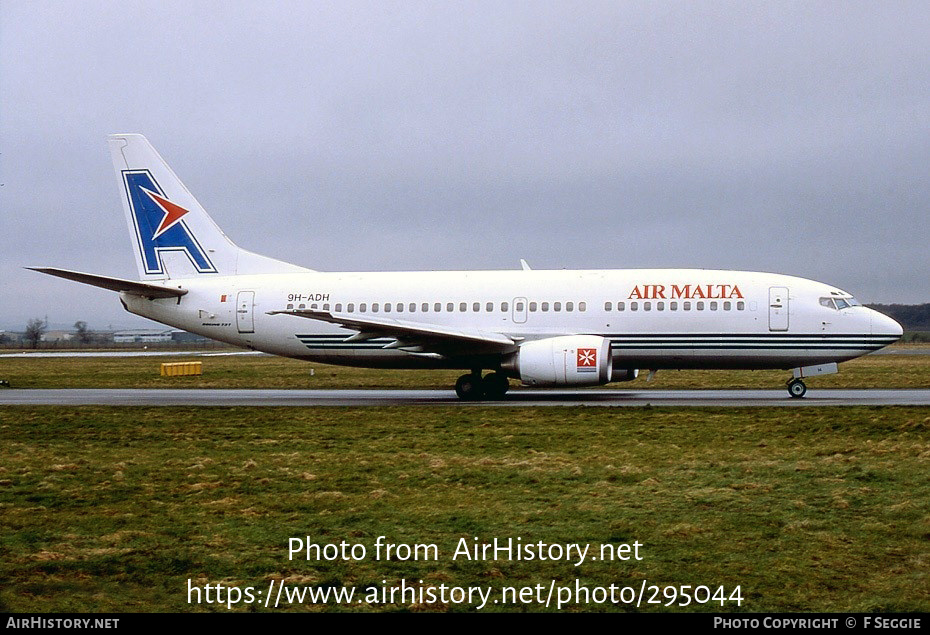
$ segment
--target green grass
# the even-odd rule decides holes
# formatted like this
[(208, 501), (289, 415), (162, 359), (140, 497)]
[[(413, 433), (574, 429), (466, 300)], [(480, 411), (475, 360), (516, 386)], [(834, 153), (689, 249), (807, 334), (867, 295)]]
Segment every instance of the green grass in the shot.
[[(500, 587), (549, 583), (636, 586), (642, 583), (742, 587), (743, 606), (725, 605), (723, 611), (930, 611), (930, 408), (711, 409), (495, 408), (106, 408), (7, 407), (0, 409), (0, 604), (0, 609), (26, 612), (227, 610), (187, 604), (186, 582), (266, 587), (272, 579), (299, 585), (364, 587), (413, 583)], [(642, 542), (643, 561), (634, 562), (468, 562), (451, 560), (457, 539), (519, 537), (528, 542), (611, 544)], [(381, 534), (394, 543), (433, 543), (441, 550), (438, 561), (311, 562), (287, 559), (287, 538), (308, 536), (312, 542), (372, 544)], [(404, 603), (372, 606), (287, 606), (277, 610), (471, 610), (468, 604), (416, 606)], [(563, 610), (635, 610), (625, 606), (573, 605)], [(496, 606), (484, 610), (541, 610), (539, 606)], [(672, 610), (653, 605), (639, 610)]]
[[(268, 356), (237, 356), (203, 357), (180, 356), (174, 357), (110, 358), (0, 358), (0, 379), (5, 379), (15, 388), (163, 388), (176, 387), (201, 388), (372, 388), (427, 388), (450, 389), (462, 371), (400, 370), (375, 370), (326, 365)], [(809, 388), (930, 388), (930, 355), (872, 355), (841, 364), (839, 374), (809, 378)], [(644, 376), (631, 382), (608, 384), (611, 389), (687, 389), (710, 388), (730, 389), (751, 388), (755, 389), (782, 388), (791, 372), (781, 370), (761, 371), (660, 371), (653, 382), (647, 384)], [(199, 377), (160, 377), (160, 363), (194, 359), (203, 361), (204, 374)]]

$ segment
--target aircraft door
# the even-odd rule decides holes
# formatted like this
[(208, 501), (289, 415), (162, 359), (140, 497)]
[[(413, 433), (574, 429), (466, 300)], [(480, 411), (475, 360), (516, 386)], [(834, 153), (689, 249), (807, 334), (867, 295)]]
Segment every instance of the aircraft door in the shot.
[(770, 331), (787, 331), (789, 327), (789, 303), (788, 288), (782, 287), (771, 287), (769, 291), (769, 327)]
[(513, 322), (517, 324), (522, 324), (526, 322), (527, 318), (527, 299), (522, 297), (513, 298), (512, 307), (512, 314)]
[(239, 333), (254, 333), (254, 319), (253, 312), (255, 291), (239, 291), (237, 297), (236, 320)]

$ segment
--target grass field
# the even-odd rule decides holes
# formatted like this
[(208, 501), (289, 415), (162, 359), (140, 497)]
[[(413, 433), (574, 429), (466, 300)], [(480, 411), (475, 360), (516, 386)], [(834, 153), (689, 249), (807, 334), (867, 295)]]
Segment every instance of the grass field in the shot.
[[(223, 584), (266, 589), (272, 581), (321, 589), (349, 586), (359, 592), (402, 584), (486, 587), (498, 594), (505, 586), (562, 585), (683, 585), (740, 588), (743, 602), (674, 608), (645, 604), (638, 610), (791, 611), (930, 611), (930, 408), (702, 409), (508, 408), (106, 408), (7, 407), (0, 409), (0, 511), (3, 521), (0, 609), (19, 612), (228, 610), (224, 606), (187, 604), (187, 585)], [(643, 560), (626, 562), (478, 561), (451, 560), (458, 539), (489, 541), (495, 538), (597, 545), (641, 542)], [(288, 538), (307, 536), (312, 543), (357, 543), (367, 546), (369, 556), (359, 562), (288, 560)], [(276, 610), (474, 610), (475, 603), (401, 601), (392, 603), (339, 605), (289, 604)], [(394, 543), (438, 545), (437, 560), (375, 560), (370, 554), (377, 536)], [(625, 605), (570, 602), (562, 610), (637, 610)], [(487, 605), (483, 610), (545, 610), (539, 603)], [(263, 385), (243, 371), (228, 370), (237, 385)], [(279, 385), (291, 385), (299, 376), (270, 372)], [(241, 603), (234, 610), (273, 610)]]

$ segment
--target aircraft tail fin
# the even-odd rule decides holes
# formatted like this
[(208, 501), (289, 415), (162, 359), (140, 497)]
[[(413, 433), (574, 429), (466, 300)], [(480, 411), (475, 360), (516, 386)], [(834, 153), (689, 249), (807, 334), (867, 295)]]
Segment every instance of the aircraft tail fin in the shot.
[(143, 135), (139, 134), (118, 134), (107, 137), (114, 166), (120, 185), (121, 196), (141, 280), (197, 277), (201, 275), (224, 275), (301, 272), (308, 269), (249, 252), (239, 247), (228, 238)]

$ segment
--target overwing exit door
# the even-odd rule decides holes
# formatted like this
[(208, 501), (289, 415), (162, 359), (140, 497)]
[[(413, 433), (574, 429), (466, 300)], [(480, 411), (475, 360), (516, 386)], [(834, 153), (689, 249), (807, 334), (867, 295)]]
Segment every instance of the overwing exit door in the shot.
[(518, 297), (513, 299), (512, 308), (512, 318), (514, 323), (519, 324), (525, 323), (527, 319), (527, 300), (523, 297)]

